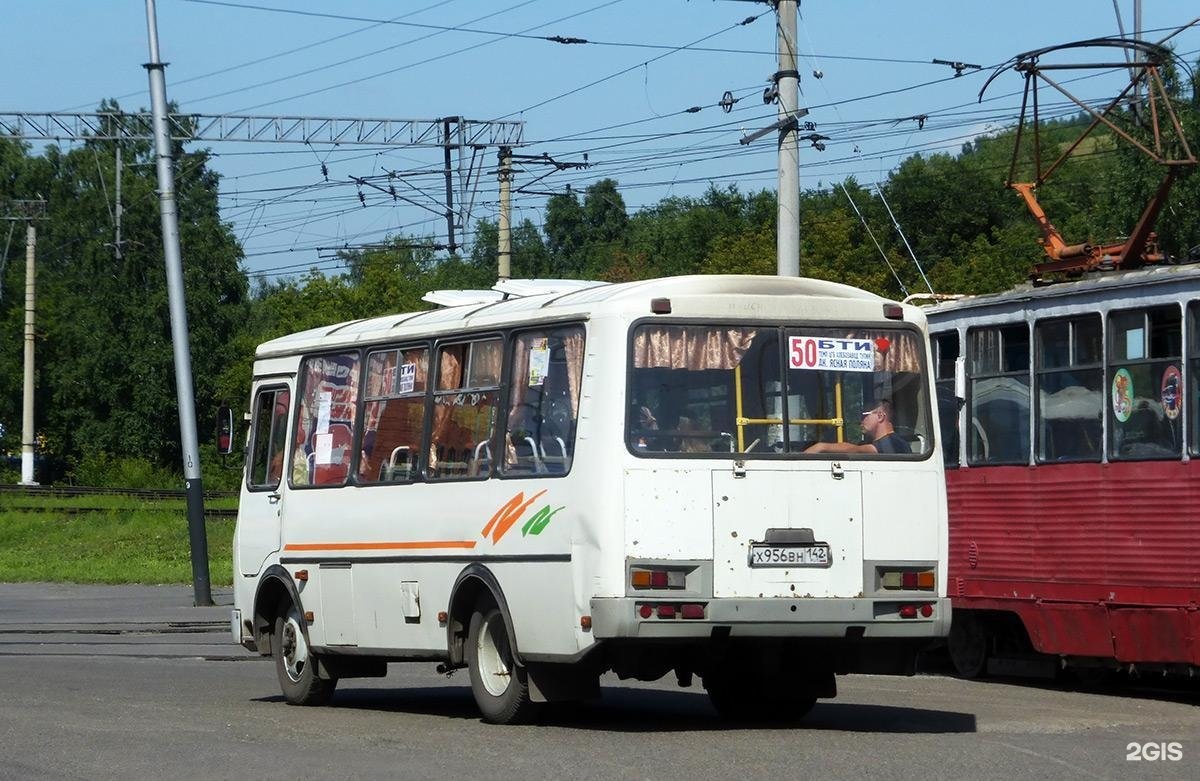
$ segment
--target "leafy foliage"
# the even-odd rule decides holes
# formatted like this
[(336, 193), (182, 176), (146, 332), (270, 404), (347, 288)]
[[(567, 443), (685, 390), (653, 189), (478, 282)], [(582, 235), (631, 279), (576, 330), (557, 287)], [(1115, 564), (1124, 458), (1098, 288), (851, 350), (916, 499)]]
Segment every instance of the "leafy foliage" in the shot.
[[(113, 180), (116, 146), (95, 140), (64, 152), (53, 145), (37, 156), (24, 144), (0, 140), (0, 200), (45, 197), (49, 217), (38, 224), (37, 426), (41, 448), (77, 480), (159, 482), (178, 474), (180, 462), (172, 353), (151, 150), (145, 142), (122, 142), (124, 214), (120, 252), (114, 246)], [(878, 191), (853, 181), (801, 193), (801, 274), (863, 287), (893, 299), (925, 290), (926, 277), (937, 292), (975, 293), (1002, 290), (1024, 279), (1041, 254), (1038, 228), (1015, 191), (1004, 188), (1016, 137), (1011, 130), (977, 137), (955, 154), (913, 155), (896, 168)], [(241, 248), (216, 207), (220, 179), (209, 167), (208, 151), (177, 149), (177, 186), (195, 393), (202, 441), (217, 403), (246, 404), (254, 349), (265, 340), (317, 326), (426, 307), (420, 297), (431, 288), (489, 288), (495, 279), (498, 230), (490, 220), (478, 223), (470, 255), (439, 257), (426, 237), (395, 236), (382, 247), (344, 252), (339, 274), (316, 271), (250, 286), (241, 265)], [(773, 274), (776, 267), (776, 199), (773, 192), (711, 186), (701, 197), (668, 197), (631, 215), (615, 179), (602, 179), (579, 191), (549, 197), (541, 229), (526, 218), (511, 230), (513, 277), (571, 277), (621, 281), (682, 274)], [(1040, 202), (1068, 242), (1111, 241), (1129, 233), (1164, 174), (1161, 168), (1109, 134), (1098, 133), (1037, 192)], [(1158, 222), (1159, 246), (1171, 256), (1200, 252), (1200, 175), (1179, 179)], [(16, 347), (22, 343), (23, 237), (19, 224), (0, 264), (0, 343)], [(21, 349), (0, 350), (0, 453), (20, 450)], [(1088, 120), (1080, 116), (1043, 127), (1045, 158), (1065, 148)], [(1200, 101), (1193, 90), (1175, 101), (1188, 139), (1200, 146)], [(207, 487), (236, 483), (237, 474), (206, 452), (202, 459)], [(1018, 155), (1015, 179), (1033, 180), (1033, 156), (1027, 143)]]

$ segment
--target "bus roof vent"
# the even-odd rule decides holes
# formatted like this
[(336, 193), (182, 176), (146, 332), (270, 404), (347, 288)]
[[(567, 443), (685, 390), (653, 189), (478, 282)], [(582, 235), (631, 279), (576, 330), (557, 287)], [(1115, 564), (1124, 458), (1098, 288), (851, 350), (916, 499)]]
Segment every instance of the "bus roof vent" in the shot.
[(491, 288), (507, 297), (521, 297), (544, 294), (571, 292), (577, 290), (609, 284), (605, 282), (592, 280), (560, 279), (507, 279), (499, 281)]

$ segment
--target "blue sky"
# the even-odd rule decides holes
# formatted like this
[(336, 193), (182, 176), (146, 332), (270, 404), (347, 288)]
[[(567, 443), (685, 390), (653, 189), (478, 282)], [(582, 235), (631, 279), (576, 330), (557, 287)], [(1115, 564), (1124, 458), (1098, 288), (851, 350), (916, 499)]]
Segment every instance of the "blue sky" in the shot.
[[(775, 119), (760, 97), (775, 66), (775, 16), (764, 3), (729, 0), (341, 0), (335, 3), (310, 0), (158, 0), (158, 28), (169, 96), (187, 113), (226, 115), (432, 119), (445, 116), (525, 121), (523, 153), (591, 163), (588, 169), (556, 171), (526, 164), (516, 178), (515, 218), (542, 222), (544, 194), (608, 177), (616, 178), (631, 213), (669, 195), (699, 195), (712, 183), (748, 191), (775, 188), (774, 136), (743, 147), (738, 139)], [(1031, 48), (1119, 33), (1112, 1), (904, 2), (804, 0), (800, 23), (801, 104), (827, 140), (824, 152), (806, 145), (801, 151), (801, 187), (826, 187), (850, 175), (865, 183), (884, 179), (901, 160), (915, 152), (956, 151), (971, 136), (1013, 123), (1019, 108), (1020, 76), (1003, 73), (980, 106), (976, 96), (991, 67)], [(222, 212), (244, 243), (249, 271), (273, 278), (313, 266), (337, 271), (325, 248), (377, 242), (397, 233), (446, 241), (445, 221), (432, 212), (367, 187), (362, 204), (352, 178), (429, 171), (441, 165), (440, 151), (220, 142), (211, 145), (222, 181)], [(146, 10), (141, 0), (5, 0), (6, 44), (0, 48), (0, 112), (90, 111), (105, 97), (116, 97), (126, 110), (148, 106)], [(1157, 39), (1200, 13), (1193, 2), (1144, 0), (1146, 39)], [(471, 220), (496, 216), (495, 151), (486, 151)], [(1090, 76), (1071, 85), (1076, 95), (1090, 101), (1112, 96), (1124, 86), (1120, 74)], [(436, 173), (402, 177), (412, 201), (434, 203), (444, 187)], [(1192, 64), (1200, 57), (1200, 27), (1175, 37), (1176, 48)], [(952, 69), (929, 62), (934, 58), (983, 65), (983, 71), (954, 78)], [(530, 36), (582, 37), (592, 44), (563, 45)], [(740, 99), (728, 115), (716, 104), (727, 89)], [(1133, 2), (1119, 0), (1126, 29), (1131, 29)]]

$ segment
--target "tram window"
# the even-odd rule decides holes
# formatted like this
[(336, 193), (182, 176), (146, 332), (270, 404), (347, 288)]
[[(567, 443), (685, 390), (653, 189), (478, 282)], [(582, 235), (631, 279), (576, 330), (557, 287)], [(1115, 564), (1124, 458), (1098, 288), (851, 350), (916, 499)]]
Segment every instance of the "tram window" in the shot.
[(357, 352), (310, 357), (303, 361), (300, 372), (301, 379), (300, 400), (292, 448), (293, 457), (291, 479), (293, 486), (317, 485), (331, 486), (344, 484), (349, 474), (352, 457), (358, 386), (359, 358)]
[(943, 450), (944, 466), (957, 467), (959, 463), (958, 401), (955, 397), (955, 368), (957, 359), (960, 355), (960, 343), (958, 331), (949, 331), (931, 335), (931, 344), (935, 354), (935, 381)]
[(570, 471), (578, 416), (584, 345), (584, 329), (578, 326), (520, 332), (513, 343), (505, 449), (502, 471), (506, 476), (550, 475), (565, 474)]
[(260, 391), (256, 399), (253, 423), (251, 455), (247, 483), (250, 490), (276, 490), (281, 480), (285, 455), (286, 431), (291, 396), (285, 387)]
[(974, 464), (1027, 463), (1029, 458), (1029, 417), (1030, 399), (1029, 376), (1029, 333), (1025, 323), (1004, 326), (972, 329), (968, 333), (968, 361), (971, 368), (969, 381), (970, 413), (968, 431), (968, 462)]
[(428, 348), (422, 347), (391, 349), (369, 353), (367, 361), (363, 433), (358, 466), (358, 482), (407, 482), (416, 476), (425, 420), (425, 400), (428, 372)]
[(1100, 460), (1102, 452), (1103, 371), (1097, 346), (1100, 342), (1101, 320), (1099, 315), (1039, 322), (1034, 326), (1038, 351), (1037, 392), (1037, 452), (1039, 462), (1054, 462)]
[(1182, 317), (1178, 307), (1169, 306), (1118, 312), (1110, 315), (1109, 388), (1109, 458), (1114, 459), (1145, 459), (1178, 458), (1182, 453), (1181, 407), (1182, 370)]
[[(1188, 307), (1188, 320), (1189, 336), (1188, 341), (1189, 363), (1188, 384), (1181, 387), (1187, 390), (1186, 398), (1189, 405), (1190, 434), (1190, 451), (1193, 456), (1200, 455), (1200, 410), (1200, 301), (1192, 301)], [(1178, 396), (1181, 400), (1186, 397), (1179, 391)], [(1165, 401), (1170, 401), (1169, 390)]]
[(432, 431), (427, 466), (427, 477), (434, 480), (487, 477), (493, 466), (492, 442), (499, 399), (500, 370), (502, 361), (502, 340), (495, 339), (441, 346), (438, 351), (437, 383), (434, 392)]

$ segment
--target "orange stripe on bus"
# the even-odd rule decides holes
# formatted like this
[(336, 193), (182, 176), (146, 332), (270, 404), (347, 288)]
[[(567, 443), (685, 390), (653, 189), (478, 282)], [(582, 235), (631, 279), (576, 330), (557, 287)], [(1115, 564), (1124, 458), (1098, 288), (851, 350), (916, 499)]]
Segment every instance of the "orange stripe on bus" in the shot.
[(418, 541), (329, 543), (308, 543), (302, 544), (296, 543), (284, 545), (284, 550), (296, 551), (333, 550), (337, 551), (356, 550), (403, 550), (426, 549), (473, 549), (477, 543), (473, 540), (449, 540), (447, 541)]

